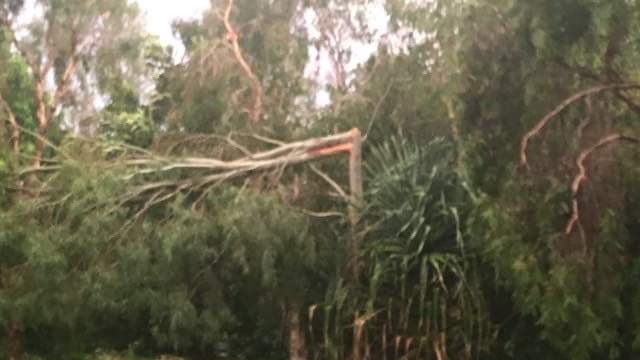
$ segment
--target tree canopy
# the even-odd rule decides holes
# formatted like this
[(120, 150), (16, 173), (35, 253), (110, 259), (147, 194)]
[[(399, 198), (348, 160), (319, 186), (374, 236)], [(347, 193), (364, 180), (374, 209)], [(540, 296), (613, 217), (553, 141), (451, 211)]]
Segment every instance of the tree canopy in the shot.
[(194, 19), (177, 19), (171, 26), (186, 50), (182, 59), (147, 31), (137, 3), (124, 0), (0, 0), (0, 359), (269, 359), (312, 360), (471, 359), (630, 360), (640, 357), (640, 187), (640, 2), (632, 0), (212, 0), (208, 9)]

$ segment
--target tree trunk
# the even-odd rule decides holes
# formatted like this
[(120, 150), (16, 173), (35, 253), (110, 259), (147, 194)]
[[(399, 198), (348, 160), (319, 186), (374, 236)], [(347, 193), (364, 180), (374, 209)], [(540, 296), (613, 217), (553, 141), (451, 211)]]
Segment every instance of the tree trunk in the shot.
[(15, 117), (11, 123), (11, 146), (13, 155), (17, 156), (19, 154), (20, 150), (20, 131), (17, 124)]
[(296, 304), (290, 304), (287, 310), (286, 316), (289, 335), (289, 360), (307, 360), (307, 354), (304, 329), (301, 323), (300, 315), (301, 311), (300, 306)]
[(361, 133), (357, 128), (352, 131), (352, 144), (349, 163), (350, 195), (349, 215), (351, 230), (351, 243), (350, 250), (351, 274), (353, 282), (357, 282), (360, 276), (361, 266), (360, 256), (362, 237), (359, 230), (360, 214), (360, 210), (362, 203), (363, 184), (362, 183), (362, 158), (361, 154), (362, 140)]
[(38, 126), (38, 137), (36, 140), (36, 147), (32, 165), (34, 168), (38, 168), (41, 166), (42, 160), (44, 156), (45, 145), (47, 133), (47, 127)]
[(8, 350), (9, 360), (21, 360), (24, 358), (23, 337), (23, 327), (21, 323), (17, 321), (10, 321), (8, 328), (8, 335), (7, 339), (8, 343)]
[(45, 145), (49, 122), (49, 113), (46, 102), (44, 90), (44, 85), (42, 82), (38, 82), (36, 86), (37, 113), (38, 129), (38, 137), (36, 140), (36, 149), (33, 161), (33, 168), (39, 168), (41, 164), (44, 155)]

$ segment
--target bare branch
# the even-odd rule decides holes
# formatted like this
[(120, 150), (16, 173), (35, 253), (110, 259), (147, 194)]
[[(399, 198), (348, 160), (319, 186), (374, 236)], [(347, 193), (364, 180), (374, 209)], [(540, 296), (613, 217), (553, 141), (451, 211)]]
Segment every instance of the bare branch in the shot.
[(244, 57), (238, 41), (238, 34), (234, 29), (230, 21), (230, 15), (234, 4), (234, 0), (228, 0), (224, 15), (222, 19), (227, 32), (226, 37), (227, 41), (229, 41), (235, 57), (237, 61), (244, 71), (246, 75), (252, 83), (254, 92), (254, 104), (253, 108), (249, 113), (250, 117), (253, 122), (256, 122), (260, 120), (262, 113), (262, 101), (263, 91), (260, 81), (247, 62)]
[[(187, 178), (136, 184), (114, 202), (120, 206), (136, 201), (143, 201), (143, 205), (134, 219), (145, 213), (149, 208), (173, 198), (182, 193), (202, 192), (194, 207), (201, 201), (210, 189), (226, 181), (236, 179), (258, 171), (276, 170), (281, 172), (286, 166), (307, 162), (344, 152), (351, 152), (354, 142), (359, 142), (360, 134), (358, 128), (344, 133), (285, 144), (274, 149), (245, 156), (235, 160), (227, 161), (218, 159), (193, 157), (179, 158), (159, 157), (149, 153), (121, 162), (132, 171), (122, 179), (133, 182), (142, 175), (159, 173), (179, 169), (194, 171)], [(351, 197), (332, 179), (312, 166), (312, 168), (345, 199), (349, 200), (354, 207), (362, 191), (352, 187)], [(37, 173), (56, 171), (60, 167), (53, 165), (51, 166), (35, 166), (21, 171), (20, 176)], [(329, 212), (321, 213), (306, 211), (308, 215), (319, 217), (337, 216), (342, 214)], [(237, 144), (229, 143), (233, 147), (241, 146)]]
[(610, 144), (617, 141), (628, 141), (636, 143), (640, 143), (640, 139), (626, 136), (615, 133), (604, 137), (601, 139), (594, 145), (581, 152), (576, 162), (579, 171), (572, 183), (571, 189), (572, 191), (572, 215), (565, 229), (565, 234), (570, 235), (573, 231), (575, 227), (580, 222), (578, 197), (583, 183), (587, 178), (587, 171), (585, 163), (589, 156), (597, 150)]
[(258, 140), (274, 145), (278, 145), (280, 146), (285, 145), (285, 143), (281, 141), (276, 140), (263, 136), (256, 134), (249, 135)]
[(326, 212), (317, 212), (299, 208), (294, 208), (297, 210), (309, 216), (318, 218), (339, 217), (344, 217), (344, 214), (343, 214), (339, 212), (330, 211)]
[(344, 199), (349, 200), (349, 197), (345, 191), (332, 178), (323, 172), (313, 165), (309, 165), (313, 172), (314, 172), (324, 180), (330, 185), (331, 185), (336, 192)]
[[(264, 171), (272, 169), (281, 169), (286, 166), (302, 163), (337, 154), (343, 152), (351, 152), (352, 143), (359, 135), (359, 130), (355, 129), (344, 133), (286, 144), (274, 149), (249, 155), (235, 160), (227, 161), (218, 159), (190, 157), (186, 158), (172, 158), (152, 156), (127, 160), (123, 163), (136, 169), (124, 179), (131, 180), (142, 175), (165, 172), (179, 169), (186, 170), (196, 170), (208, 172), (198, 177), (187, 180), (162, 181), (143, 185), (126, 194), (124, 202), (131, 200), (149, 193), (169, 188), (173, 189), (180, 188), (179, 192), (187, 188), (197, 190), (216, 185), (222, 182), (247, 175), (256, 171)], [(344, 198), (349, 199), (345, 191), (340, 188), (335, 181), (323, 176), (340, 194)], [(35, 169), (31, 171), (39, 171)]]
[(521, 141), (520, 152), (521, 165), (527, 167), (528, 167), (527, 153), (529, 141), (534, 137), (537, 136), (550, 121), (562, 112), (568, 107), (577, 101), (585, 97), (609, 90), (621, 90), (640, 89), (640, 85), (636, 84), (607, 84), (605, 85), (599, 85), (579, 92), (565, 100), (552, 111), (546, 115), (528, 132), (524, 136)]

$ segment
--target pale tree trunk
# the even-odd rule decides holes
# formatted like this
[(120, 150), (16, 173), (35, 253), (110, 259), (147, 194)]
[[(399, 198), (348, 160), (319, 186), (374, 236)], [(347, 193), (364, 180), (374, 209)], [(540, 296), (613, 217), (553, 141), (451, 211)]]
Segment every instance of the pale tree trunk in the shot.
[(351, 274), (353, 282), (357, 282), (360, 277), (361, 268), (360, 253), (362, 245), (362, 236), (359, 230), (360, 214), (360, 210), (362, 203), (363, 190), (362, 175), (362, 154), (361, 156), (362, 140), (361, 133), (357, 128), (352, 131), (352, 145), (349, 162), (350, 198), (349, 215), (351, 230), (351, 243), (350, 250)]
[(303, 328), (300, 317), (301, 313), (301, 308), (297, 303), (292, 303), (288, 306), (286, 315), (288, 332), (289, 354), (289, 360), (307, 360), (307, 353), (304, 328)]
[(36, 85), (37, 119), (38, 124), (37, 129), (36, 148), (32, 164), (34, 168), (39, 168), (41, 164), (44, 155), (45, 145), (49, 124), (50, 116), (46, 102), (43, 80), (39, 79)]
[(11, 120), (10, 119), (11, 131), (11, 147), (13, 155), (16, 156), (19, 154), (20, 150), (20, 131), (17, 123), (14, 117), (10, 116)]

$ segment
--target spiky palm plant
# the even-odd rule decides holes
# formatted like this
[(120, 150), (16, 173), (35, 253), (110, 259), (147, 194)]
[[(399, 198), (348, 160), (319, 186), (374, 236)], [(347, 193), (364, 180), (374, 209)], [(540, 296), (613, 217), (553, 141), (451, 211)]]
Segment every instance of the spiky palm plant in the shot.
[[(336, 327), (336, 331), (324, 331), (330, 339), (324, 345), (334, 357), (339, 358), (349, 354), (354, 358), (388, 359), (405, 358), (470, 358), (478, 352), (485, 340), (487, 333), (482, 301), (475, 282), (474, 252), (464, 234), (464, 221), (470, 201), (464, 185), (455, 172), (452, 146), (443, 139), (435, 139), (423, 147), (395, 138), (372, 148), (366, 158), (367, 182), (366, 202), (362, 212), (366, 230), (366, 244), (363, 256), (366, 269), (364, 282), (349, 286), (337, 286), (330, 292), (325, 321)], [(340, 343), (346, 350), (335, 350)]]

